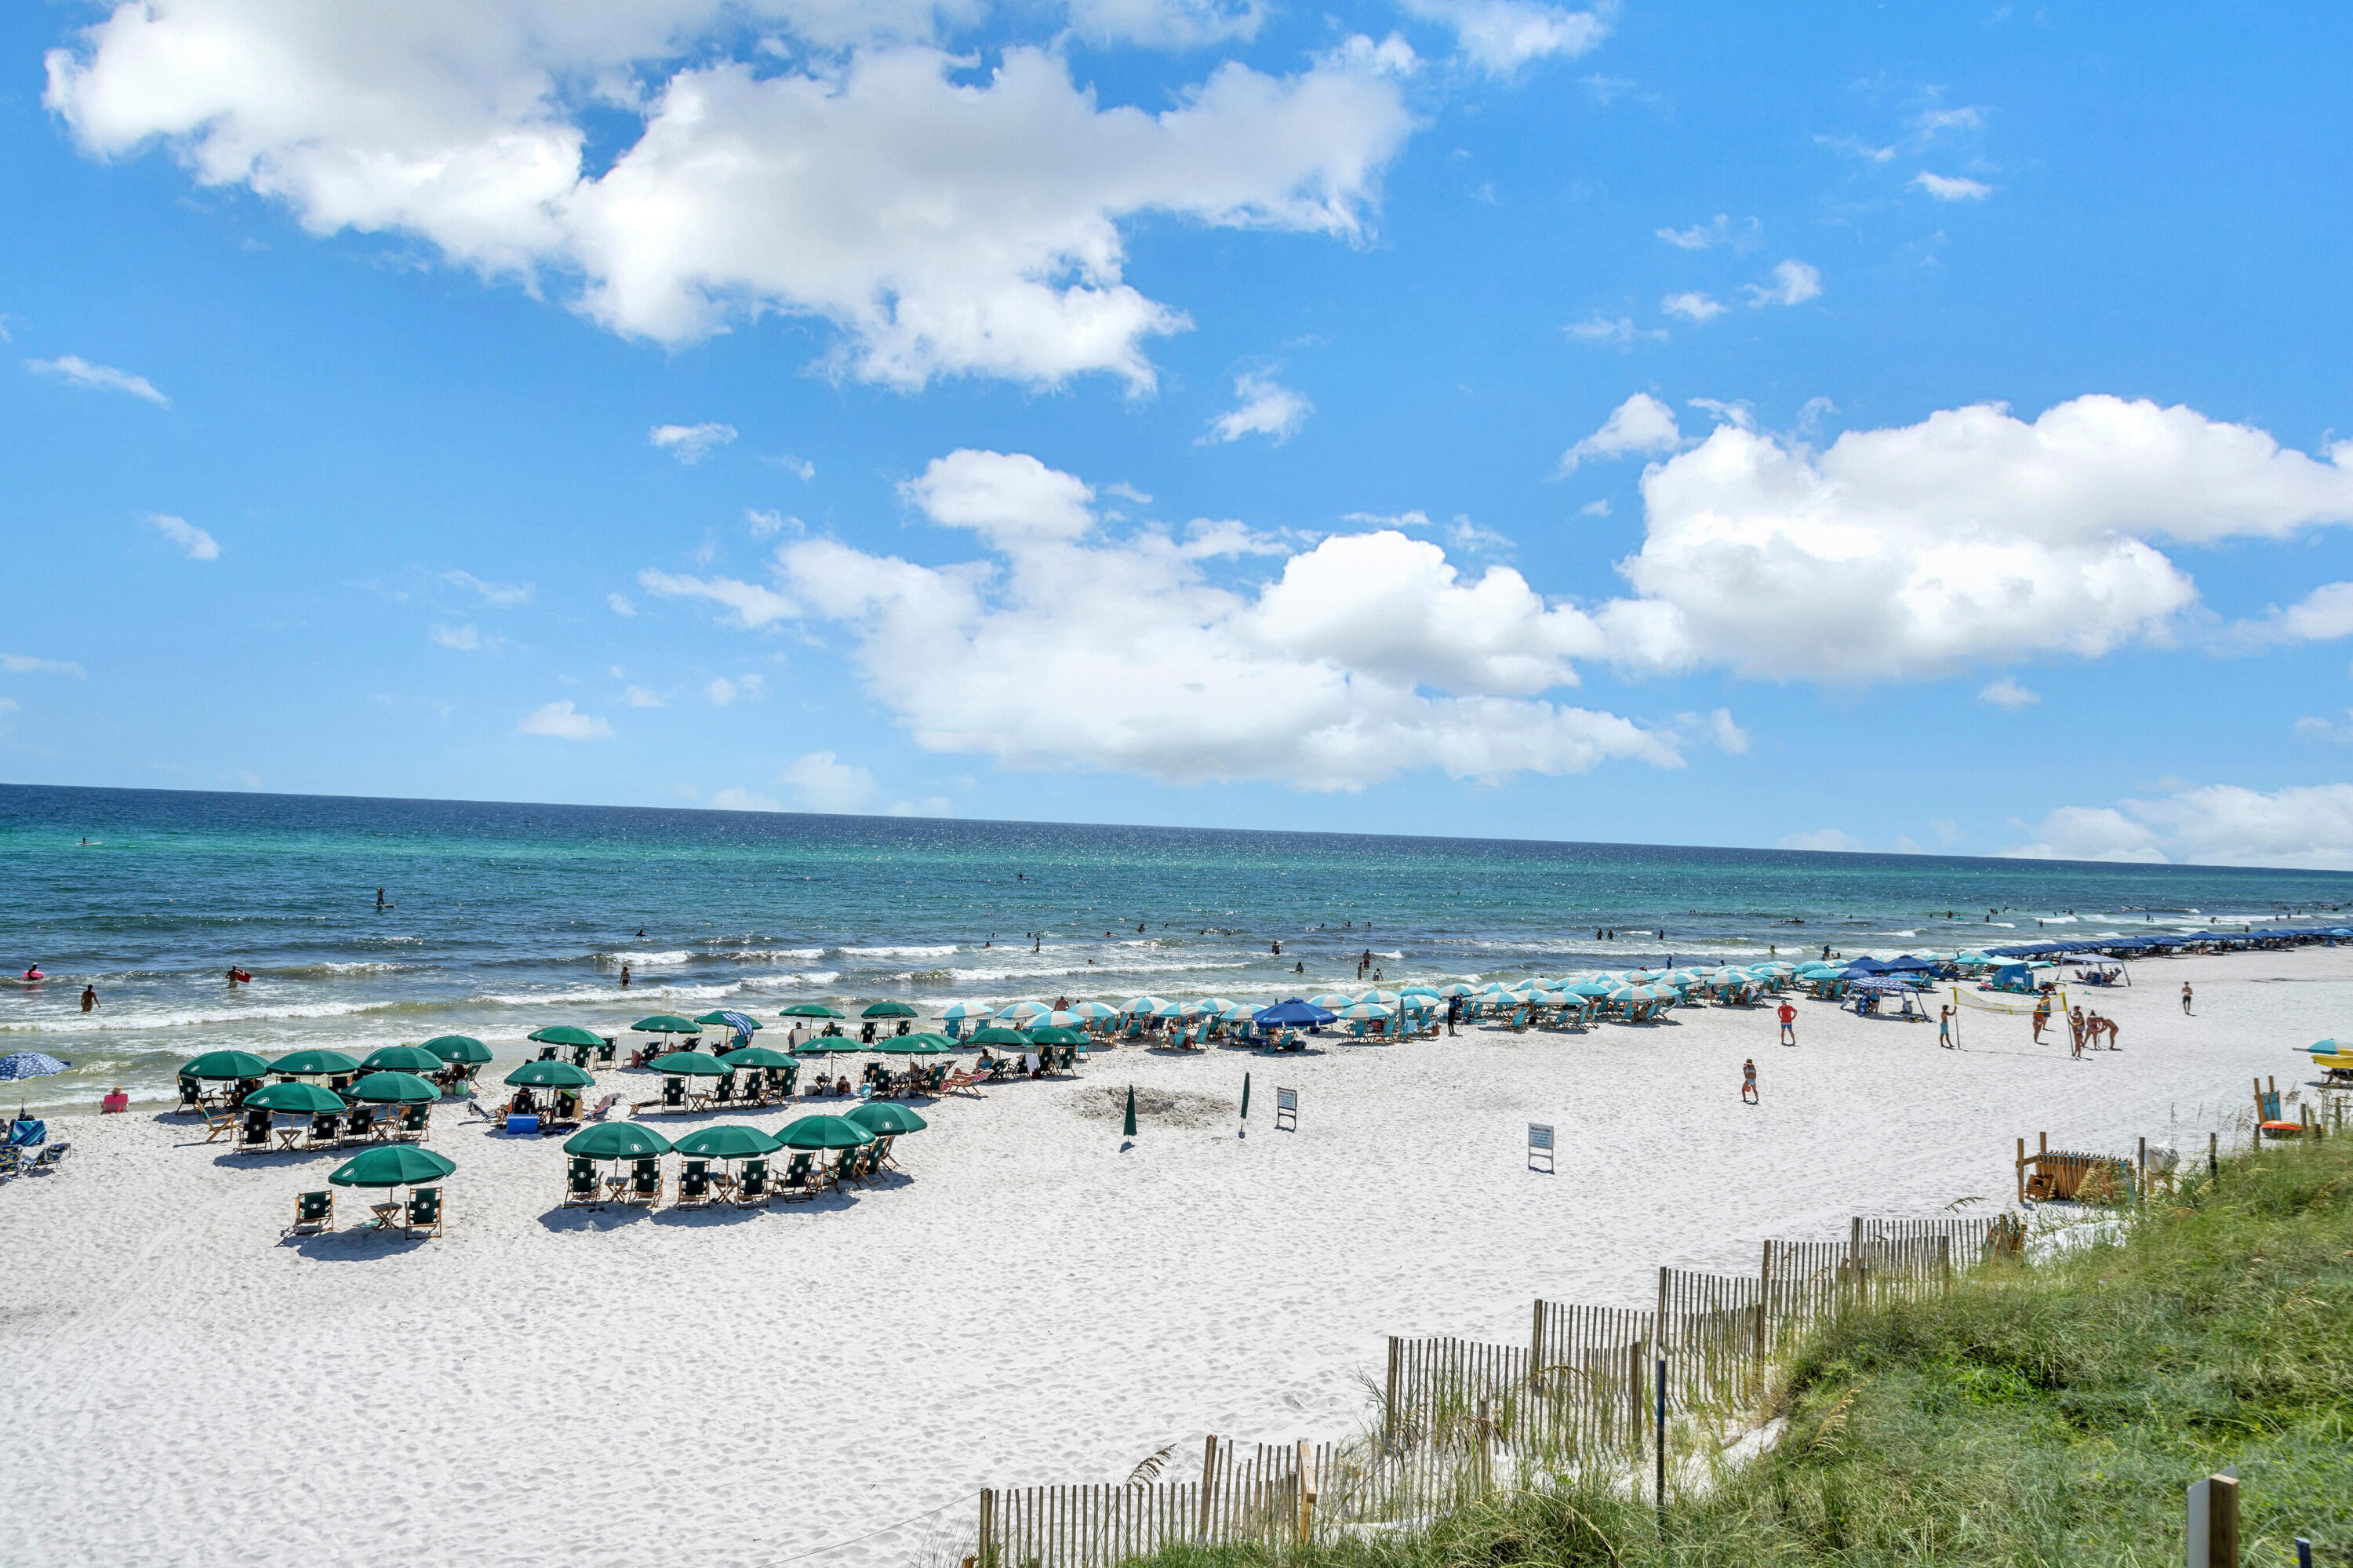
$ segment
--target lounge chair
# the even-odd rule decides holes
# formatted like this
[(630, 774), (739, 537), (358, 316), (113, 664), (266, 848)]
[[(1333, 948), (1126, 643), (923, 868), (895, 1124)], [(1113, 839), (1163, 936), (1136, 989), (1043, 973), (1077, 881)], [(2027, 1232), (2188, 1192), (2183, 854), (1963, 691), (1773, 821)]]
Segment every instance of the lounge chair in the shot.
[(234, 1132), (242, 1123), (238, 1113), (230, 1109), (216, 1109), (200, 1107), (198, 1113), (204, 1117), (208, 1130), (207, 1136), (203, 1141), (208, 1144), (216, 1140), (225, 1134)]
[(880, 1167), (886, 1163), (897, 1168), (892, 1150), (896, 1135), (882, 1135), (869, 1148), (870, 1151), (865, 1169), (870, 1175), (879, 1176)]
[(664, 1189), (664, 1175), (658, 1157), (646, 1157), (635, 1161), (624, 1202), (649, 1206), (658, 1203)]
[(840, 1150), (829, 1170), (824, 1172), (824, 1181), (837, 1191), (841, 1190), (844, 1181), (857, 1181), (861, 1152), (858, 1148)]
[(380, 1138), (376, 1111), (362, 1108), (351, 1111), (345, 1128), (346, 1140), (361, 1141), (375, 1140)]
[(419, 1232), (433, 1235), (442, 1234), (444, 1213), (441, 1190), (437, 1186), (413, 1188), (408, 1201), (404, 1224), (405, 1234), (413, 1239)]
[(293, 1223), (285, 1234), (314, 1234), (334, 1230), (333, 1211), (334, 1192), (330, 1190), (298, 1194), (296, 1213)]
[(271, 1117), (267, 1111), (256, 1110), (241, 1114), (240, 1127), (233, 1146), (233, 1153), (269, 1153), (271, 1147)]
[(616, 1065), (617, 1044), (615, 1037), (602, 1037), (600, 1044), (596, 1048), (595, 1054), (596, 1066), (599, 1069), (610, 1069)]
[(608, 1093), (588, 1114), (587, 1119), (597, 1121), (607, 1120), (613, 1107), (619, 1103), (621, 1097), (617, 1093)]
[(766, 1160), (755, 1159), (745, 1162), (736, 1180), (730, 1200), (739, 1208), (765, 1207), (770, 1196), (769, 1171)]
[(60, 1163), (72, 1146), (69, 1140), (45, 1145), (35, 1156), (29, 1168), (34, 1173), (54, 1171)]
[(687, 1160), (681, 1166), (678, 1202), (680, 1207), (705, 1207), (712, 1200), (712, 1187), (707, 1160)]
[(402, 1141), (424, 1141), (429, 1138), (430, 1105), (418, 1104), (406, 1107), (396, 1127), (396, 1135)]
[(22, 1172), (21, 1153), (12, 1146), (0, 1146), (0, 1182), (5, 1182)]
[(731, 1072), (719, 1076), (709, 1094), (709, 1102), (713, 1105), (729, 1105), (733, 1103), (736, 1097), (736, 1088), (735, 1075)]
[(777, 1185), (777, 1191), (786, 1201), (812, 1199), (817, 1196), (822, 1175), (813, 1178), (811, 1171), (816, 1158), (810, 1151), (799, 1151), (793, 1155)]
[(307, 1149), (332, 1148), (340, 1143), (342, 1135), (342, 1118), (336, 1113), (314, 1114), (305, 1145)]
[(664, 1079), (659, 1105), (664, 1111), (687, 1109), (687, 1095), (684, 1078), (672, 1076)]
[(589, 1070), (596, 1048), (591, 1046), (583, 1045), (574, 1047), (572, 1053), (572, 1064), (584, 1071)]
[(200, 1081), (191, 1078), (181, 1078), (178, 1082), (179, 1099), (176, 1110), (181, 1111), (194, 1111), (199, 1114), (205, 1113)]
[(601, 1187), (594, 1159), (575, 1156), (569, 1162), (561, 1206), (600, 1206)]

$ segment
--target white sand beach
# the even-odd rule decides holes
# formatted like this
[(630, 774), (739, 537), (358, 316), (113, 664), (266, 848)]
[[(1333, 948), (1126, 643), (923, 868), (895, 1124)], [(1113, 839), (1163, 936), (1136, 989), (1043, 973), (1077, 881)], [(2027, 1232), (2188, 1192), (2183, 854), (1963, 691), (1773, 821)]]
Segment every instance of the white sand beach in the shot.
[[(1761, 1238), (1841, 1235), (1849, 1214), (1930, 1215), (1974, 1197), (1978, 1213), (2009, 1205), (2013, 1139), (2129, 1153), (2137, 1136), (2203, 1151), (2206, 1129), (2245, 1117), (2250, 1075), (2311, 1075), (2297, 1048), (2353, 1021), (2353, 949), (2148, 961), (2093, 1004), (2120, 1021), (2122, 1050), (2070, 1061), (2063, 1030), (2032, 1045), (2025, 1020), (1967, 1013), (1959, 1051), (1939, 1051), (1934, 1025), (1868, 1020), (1802, 1001), (1797, 1047), (1778, 1047), (1770, 1009), (1690, 1009), (1658, 1025), (1327, 1047), (1303, 1057), (1098, 1052), (1075, 1080), (1018, 1083), (919, 1107), (933, 1128), (901, 1140), (902, 1175), (878, 1189), (756, 1213), (559, 1209), (560, 1140), (496, 1137), (444, 1104), (430, 1145), (456, 1161), (446, 1235), (415, 1242), (353, 1231), (281, 1240), (298, 1192), (322, 1187), (336, 1154), (238, 1158), (153, 1111), (52, 1121), (74, 1147), (59, 1171), (0, 1187), (0, 1246), (10, 1260), (0, 1416), (15, 1435), (0, 1543), (6, 1563), (771, 1564), (849, 1542), (812, 1561), (849, 1566), (962, 1554), (980, 1486), (1117, 1479), (1163, 1445), (1345, 1437), (1358, 1429), (1387, 1333), (1524, 1340), (1531, 1298), (1639, 1306), (1660, 1263), (1736, 1271), (1753, 1267)], [(1129, 1085), (1179, 1092), (1198, 1117), (1146, 1118), (1126, 1150), (1110, 1098)], [(1559, 1127), (1557, 1173), (1527, 1170), (1528, 1122)], [(671, 1137), (714, 1120), (781, 1126), (778, 1111), (657, 1120)], [(1297, 1132), (1272, 1129), (1275, 1087), (1299, 1090)], [(1761, 1105), (1740, 1103), (1740, 1064), (1759, 1065)], [(1232, 1115), (1246, 1071), (1254, 1084), (1247, 1138)], [(607, 1085), (644, 1099), (655, 1078), (617, 1074)], [(361, 1194), (342, 1193), (341, 1218), (364, 1218)]]

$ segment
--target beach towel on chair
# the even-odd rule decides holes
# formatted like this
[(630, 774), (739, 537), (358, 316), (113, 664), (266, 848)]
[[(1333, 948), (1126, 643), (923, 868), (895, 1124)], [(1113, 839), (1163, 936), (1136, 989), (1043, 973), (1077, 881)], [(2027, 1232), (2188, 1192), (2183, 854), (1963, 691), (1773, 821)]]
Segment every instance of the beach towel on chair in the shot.
[(37, 1146), (45, 1140), (47, 1132), (45, 1121), (34, 1118), (19, 1118), (13, 1123), (10, 1133), (9, 1143), (11, 1147), (21, 1149)]

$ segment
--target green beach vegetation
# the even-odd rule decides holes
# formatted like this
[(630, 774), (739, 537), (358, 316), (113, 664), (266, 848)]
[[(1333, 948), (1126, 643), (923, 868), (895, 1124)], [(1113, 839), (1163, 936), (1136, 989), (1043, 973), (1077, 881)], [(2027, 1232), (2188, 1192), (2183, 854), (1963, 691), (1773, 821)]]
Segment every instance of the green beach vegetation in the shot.
[(1654, 1508), (1649, 1472), (1555, 1476), (1439, 1517), (1416, 1531), (1368, 1533), (1278, 1552), (1255, 1545), (1168, 1549), (1148, 1560), (1157, 1568), (1229, 1568), (1280, 1559), (1291, 1568), (1477, 1568), (1524, 1563), (1740, 1568), (1789, 1565), (1983, 1564), (2153, 1568), (2183, 1561), (2184, 1495), (2189, 1482), (2229, 1467), (2241, 1478), (2243, 1563), (2294, 1564), (2295, 1536), (2310, 1537), (2318, 1563), (2353, 1563), (2353, 1137), (2270, 1146), (2224, 1160), (2217, 1180), (2200, 1171), (2119, 1223), (2084, 1225), (2041, 1260), (1991, 1263), (1936, 1297), (1846, 1312), (1806, 1337), (1785, 1364), (1765, 1413), (1787, 1418), (1780, 1439), (1763, 1457), (1737, 1467), (1679, 1466), (1663, 1510)]

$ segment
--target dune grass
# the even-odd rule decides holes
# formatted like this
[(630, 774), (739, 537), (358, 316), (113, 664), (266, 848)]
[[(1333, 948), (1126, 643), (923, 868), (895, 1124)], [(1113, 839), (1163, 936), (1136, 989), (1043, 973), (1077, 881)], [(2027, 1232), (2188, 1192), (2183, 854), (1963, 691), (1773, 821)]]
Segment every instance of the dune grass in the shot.
[[(2234, 1465), (2242, 1480), (2243, 1562), (2293, 1564), (2295, 1535), (2312, 1539), (2317, 1563), (2353, 1563), (2353, 1136), (2309, 1145), (2275, 1145), (2225, 1161), (2218, 1181), (2203, 1177), (2052, 1259), (1987, 1268), (1936, 1299), (1851, 1313), (1812, 1335), (1791, 1361), (1775, 1404), (1787, 1433), (1766, 1458), (1671, 1495), (1663, 1518), (1620, 1478), (1560, 1476), (1440, 1519), (1423, 1531), (1283, 1552), (1285, 1561), (1324, 1568), (1480, 1568), (1501, 1564), (1863, 1565), (1907, 1564), (2157, 1565), (2181, 1563), (2184, 1488), (2200, 1476)], [(1278, 1555), (1260, 1548), (1166, 1551), (1156, 1568), (1241, 1564)]]

